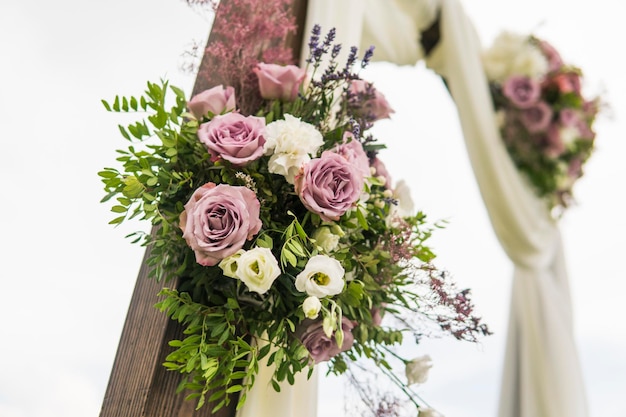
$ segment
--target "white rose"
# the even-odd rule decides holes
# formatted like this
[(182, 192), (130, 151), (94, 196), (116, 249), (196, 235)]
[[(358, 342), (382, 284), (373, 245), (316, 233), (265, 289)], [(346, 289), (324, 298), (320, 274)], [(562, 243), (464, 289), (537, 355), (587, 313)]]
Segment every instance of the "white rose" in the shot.
[(297, 275), (295, 283), (296, 289), (301, 292), (305, 292), (309, 295), (321, 298), (341, 293), (344, 286), (344, 269), (339, 262), (335, 259), (325, 255), (315, 255), (309, 259), (304, 270)]
[(315, 319), (317, 318), (321, 308), (321, 304), (320, 299), (314, 296), (310, 296), (302, 303), (302, 308), (304, 312), (306, 317), (310, 319)]
[(444, 417), (442, 414), (433, 409), (429, 408), (420, 408), (418, 417)]
[(266, 248), (256, 247), (246, 252), (242, 253), (237, 261), (237, 269), (235, 275), (246, 285), (249, 290), (262, 294), (268, 291), (275, 279), (280, 275), (281, 271), (277, 261), (270, 249)]
[(336, 249), (339, 243), (340, 235), (334, 234), (330, 227), (322, 226), (314, 232), (312, 237), (316, 241), (317, 245), (321, 247), (326, 253), (330, 253)]
[(424, 355), (416, 358), (407, 363), (405, 368), (405, 372), (407, 379), (408, 385), (418, 384), (422, 384), (427, 381), (428, 375), (428, 370), (432, 367), (432, 363), (431, 359), (429, 355)]
[(236, 253), (225, 258), (217, 265), (223, 270), (224, 275), (231, 278), (237, 278), (236, 274), (237, 266), (237, 261), (241, 255), (245, 252), (243, 249), (239, 249)]

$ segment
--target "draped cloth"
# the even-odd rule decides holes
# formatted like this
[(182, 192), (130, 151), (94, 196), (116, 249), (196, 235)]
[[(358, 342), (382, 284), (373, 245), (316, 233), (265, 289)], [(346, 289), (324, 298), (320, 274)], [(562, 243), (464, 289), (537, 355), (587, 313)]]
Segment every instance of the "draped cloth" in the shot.
[[(337, 41), (344, 46), (344, 55), (351, 45), (367, 48), (371, 44), (376, 46), (374, 59), (410, 66), (424, 58), (419, 45), (419, 33), (432, 24), (440, 7), (440, 42), (426, 59), (426, 65), (445, 79), (456, 105), (470, 161), (494, 231), (503, 249), (514, 265), (509, 324), (498, 417), (588, 417), (586, 397), (574, 336), (571, 299), (560, 231), (546, 204), (536, 196), (530, 186), (517, 170), (507, 153), (500, 136), (486, 78), (480, 58), (481, 48), (479, 37), (458, 0), (309, 0), (305, 35), (309, 33), (314, 24), (320, 24), (323, 34), (332, 27), (337, 29)], [(236, 417), (268, 416), (277, 417), (316, 417), (317, 375), (307, 382), (301, 379), (293, 386), (284, 385), (280, 394), (274, 393), (269, 382), (274, 368), (261, 366), (255, 387), (248, 393), (246, 404)], [(303, 54), (308, 52), (305, 36)]]
[(456, 104), (470, 161), (493, 228), (502, 247), (514, 265), (509, 324), (499, 410), (499, 417), (584, 417), (588, 415), (584, 385), (574, 336), (571, 299), (560, 231), (545, 202), (536, 196), (527, 181), (519, 173), (507, 153), (500, 136), (480, 55), (481, 45), (475, 29), (458, 0), (441, 0), (440, 42), (427, 61), (427, 65), (446, 80), (451, 94)]

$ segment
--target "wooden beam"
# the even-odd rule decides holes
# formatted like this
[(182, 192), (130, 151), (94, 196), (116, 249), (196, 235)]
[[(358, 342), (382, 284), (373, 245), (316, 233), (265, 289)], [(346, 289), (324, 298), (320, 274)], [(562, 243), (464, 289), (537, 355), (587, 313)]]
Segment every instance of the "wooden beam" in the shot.
[[(146, 249), (129, 307), (99, 417), (231, 417), (235, 416), (236, 397), (229, 406), (212, 415), (210, 404), (195, 412), (195, 401), (184, 401), (185, 393), (179, 394), (174, 393), (182, 377), (179, 373), (166, 370), (162, 365), (171, 350), (168, 344), (170, 340), (180, 338), (182, 334), (181, 326), (153, 307), (158, 300), (157, 294), (164, 285), (148, 277), (148, 269), (146, 262), (150, 254), (150, 248)], [(299, 57), (306, 14), (307, 0), (292, 0), (298, 31), (295, 35), (286, 40), (293, 49), (296, 62)], [(210, 76), (196, 78), (192, 96), (223, 81)], [(228, 24), (217, 9), (213, 28)], [(202, 60), (199, 75), (212, 57), (204, 55)], [(207, 43), (207, 47), (216, 40), (212, 30)], [(233, 0), (222, 0), (223, 3)]]

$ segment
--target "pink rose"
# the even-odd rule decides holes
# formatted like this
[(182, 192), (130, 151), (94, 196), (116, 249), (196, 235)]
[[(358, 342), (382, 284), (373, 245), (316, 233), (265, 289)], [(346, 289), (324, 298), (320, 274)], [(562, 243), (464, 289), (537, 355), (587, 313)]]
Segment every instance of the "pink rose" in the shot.
[(254, 70), (259, 80), (259, 85), (261, 96), (266, 99), (276, 99), (288, 102), (294, 101), (297, 97), (299, 89), (306, 75), (306, 71), (294, 65), (288, 65), (284, 66), (273, 64), (258, 63)]
[(257, 159), (263, 155), (264, 151), (263, 146), (266, 141), (264, 136), (265, 128), (265, 119), (260, 117), (250, 116), (246, 117), (238, 113), (229, 113), (224, 115), (216, 116), (209, 122), (202, 124), (197, 132), (199, 140), (206, 145), (214, 161), (220, 158), (227, 160), (236, 166), (243, 166), (252, 161)]
[(236, 106), (235, 99), (235, 91), (233, 87), (229, 86), (225, 88), (221, 85), (219, 85), (202, 92), (196, 95), (189, 101), (187, 106), (190, 111), (198, 120), (202, 120), (203, 117), (206, 117), (209, 112), (213, 115), (218, 115), (224, 112), (229, 112), (234, 110)]
[(352, 165), (353, 165), (363, 174), (364, 178), (371, 176), (369, 159), (366, 154), (361, 143), (356, 139), (352, 133), (346, 131), (343, 136), (343, 143), (339, 145), (335, 148), (334, 152), (342, 156)]
[(343, 344), (339, 348), (333, 334), (330, 338), (324, 333), (322, 320), (317, 321), (308, 326), (301, 338), (302, 343), (306, 347), (316, 364), (323, 361), (327, 361), (338, 354), (351, 348), (354, 342), (354, 338), (351, 332), (355, 324), (343, 316), (341, 324), (344, 336)]
[(348, 163), (344, 157), (329, 151), (324, 151), (320, 158), (314, 159), (305, 165), (301, 174), (296, 177), (295, 188), (301, 200), (307, 209), (320, 215), (323, 220), (327, 221), (336, 220), (355, 204), (363, 191), (364, 183), (364, 178), (359, 169)]
[(262, 223), (259, 218), (260, 210), (260, 204), (254, 192), (245, 187), (222, 184), (207, 183), (195, 191), (185, 206), (185, 210), (180, 214), (180, 226), (183, 231), (183, 237), (194, 252), (198, 263), (205, 266), (213, 266), (223, 259), (235, 253), (262, 228)]
[(541, 85), (535, 80), (525, 76), (511, 76), (505, 81), (502, 89), (504, 96), (508, 98), (512, 103), (515, 106), (519, 108), (527, 108), (533, 105), (539, 100), (541, 93)]
[(573, 93), (579, 95), (581, 92), (581, 83), (579, 74), (572, 72), (568, 72), (564, 73), (560, 73), (554, 76), (551, 81), (552, 84), (557, 86), (558, 90), (562, 93)]
[(395, 112), (391, 107), (384, 95), (373, 87), (372, 84), (362, 80), (358, 79), (352, 81), (350, 85), (350, 92), (358, 97), (364, 97), (365, 101), (363, 104), (364, 110), (373, 116), (373, 121), (389, 118), (391, 114)]
[(522, 123), (530, 133), (538, 133), (546, 130), (550, 124), (553, 116), (553, 111), (547, 103), (540, 101), (527, 108), (522, 110), (520, 117)]

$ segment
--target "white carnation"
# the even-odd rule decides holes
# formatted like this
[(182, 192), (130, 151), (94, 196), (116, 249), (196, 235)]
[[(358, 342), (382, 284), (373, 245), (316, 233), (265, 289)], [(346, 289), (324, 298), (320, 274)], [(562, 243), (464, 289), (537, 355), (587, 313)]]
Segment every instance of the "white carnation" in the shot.
[(270, 249), (266, 248), (257, 247), (241, 254), (237, 260), (237, 269), (235, 275), (246, 285), (249, 290), (262, 294), (268, 291), (275, 279), (280, 275), (281, 271), (277, 261)]
[(309, 155), (316, 154), (318, 150), (323, 144), (323, 138), (321, 134), (314, 126), (299, 119), (289, 114), (284, 114), (284, 120), (278, 120), (271, 123), (266, 126), (266, 132), (264, 150), (266, 155), (273, 155), (270, 161), (268, 168), (270, 172), (285, 176), (290, 183), (293, 183), (293, 178), (297, 173), (303, 164), (310, 160)]
[(297, 275), (295, 283), (296, 289), (301, 292), (305, 292), (309, 295), (321, 298), (341, 293), (344, 286), (344, 278), (345, 270), (337, 260), (325, 255), (315, 255), (309, 259), (304, 270)]
[(295, 180), (295, 177), (303, 166), (311, 160), (310, 156), (305, 153), (276, 153), (271, 156), (268, 165), (269, 172), (281, 175), (283, 175), (288, 183), (294, 184)]
[(278, 120), (271, 123), (266, 126), (266, 142), (264, 146), (265, 154), (276, 153), (316, 153), (319, 147), (323, 145), (323, 138), (320, 132), (312, 125), (302, 121), (298, 118), (289, 114), (284, 114), (284, 120)]

